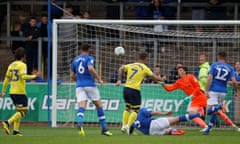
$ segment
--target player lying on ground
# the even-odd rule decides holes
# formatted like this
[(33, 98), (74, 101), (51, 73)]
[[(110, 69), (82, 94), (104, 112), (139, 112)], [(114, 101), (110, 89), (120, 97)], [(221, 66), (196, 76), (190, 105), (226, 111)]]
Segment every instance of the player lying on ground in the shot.
[(135, 128), (142, 132), (143, 134), (148, 135), (182, 135), (186, 132), (183, 130), (178, 130), (174, 128), (171, 128), (170, 126), (179, 122), (184, 122), (192, 119), (198, 117), (202, 117), (200, 116), (204, 115), (203, 111), (198, 113), (192, 114), (187, 114), (175, 117), (167, 117), (157, 118), (155, 119), (151, 117), (154, 116), (164, 116), (169, 115), (173, 112), (160, 112), (149, 110), (145, 108), (141, 108), (134, 123), (131, 128), (130, 133), (131, 134)]

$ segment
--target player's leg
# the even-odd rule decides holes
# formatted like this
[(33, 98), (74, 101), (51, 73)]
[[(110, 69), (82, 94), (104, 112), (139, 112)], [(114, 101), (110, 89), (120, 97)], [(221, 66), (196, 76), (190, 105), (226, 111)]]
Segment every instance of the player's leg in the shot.
[(225, 93), (220, 93), (218, 97), (219, 105), (221, 107), (220, 111), (219, 109), (217, 113), (223, 121), (230, 126), (231, 126), (237, 130), (238, 131), (240, 131), (240, 130), (226, 114), (226, 113), (223, 112), (223, 109), (225, 109), (224, 106), (225, 106), (224, 103), (224, 99), (226, 95)]
[(128, 96), (129, 102), (131, 106), (131, 109), (134, 111), (130, 114), (127, 125), (130, 127), (131, 127), (133, 123), (136, 119), (138, 113), (141, 106), (141, 98), (140, 91), (132, 89), (129, 89), (129, 93)]
[(122, 126), (121, 131), (125, 133), (126, 132), (126, 128), (129, 126), (127, 126), (129, 117), (130, 115), (131, 110), (130, 97), (131, 99), (128, 88), (124, 87), (123, 94), (123, 98), (125, 103), (125, 107), (126, 107), (124, 111), (123, 110), (122, 119)]
[(109, 131), (108, 131), (107, 127), (106, 122), (104, 111), (102, 107), (102, 102), (101, 102), (99, 90), (95, 87), (87, 87), (85, 88), (87, 91), (87, 95), (90, 100), (93, 100), (91, 101), (95, 104), (97, 112), (97, 113), (99, 120), (99, 122), (101, 126), (102, 130), (102, 134), (107, 136), (111, 136), (113, 134)]
[(27, 95), (10, 95), (11, 98), (16, 108), (16, 113), (15, 113), (6, 121), (2, 123), (4, 129), (6, 134), (10, 134), (9, 126), (12, 124), (16, 123), (18, 124), (13, 127), (13, 131), (14, 129), (13, 134), (14, 135), (22, 136), (19, 131), (20, 124), (21, 118), (25, 116), (27, 114), (28, 108), (28, 100), (26, 96)]
[(87, 95), (84, 89), (85, 88), (80, 87), (78, 88), (76, 88), (76, 99), (78, 104), (77, 117), (78, 133), (81, 136), (85, 136), (85, 133), (82, 125), (83, 123), (84, 114), (87, 101)]
[[(194, 114), (199, 112), (203, 113), (204, 116), (204, 112), (203, 108), (197, 105), (190, 105), (192, 106), (188, 109), (188, 113), (190, 114)], [(196, 117), (191, 120), (193, 121), (200, 126), (204, 128), (207, 127), (207, 123), (206, 125), (205, 121), (203, 121), (203, 119), (199, 117)]]

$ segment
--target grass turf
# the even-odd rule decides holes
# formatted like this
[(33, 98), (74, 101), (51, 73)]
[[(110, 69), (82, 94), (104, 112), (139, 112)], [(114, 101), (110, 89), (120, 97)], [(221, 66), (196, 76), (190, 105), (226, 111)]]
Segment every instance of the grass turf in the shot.
[(82, 137), (78, 136), (76, 128), (56, 128), (38, 127), (24, 126), (20, 129), (24, 136), (22, 137), (7, 135), (1, 129), (0, 136), (0, 143), (3, 144), (73, 144), (77, 143), (86, 144), (160, 144), (218, 144), (239, 144), (240, 133), (232, 130), (219, 130), (214, 129), (209, 136), (200, 134), (199, 130), (186, 130), (185, 135), (181, 136), (167, 136), (169, 135), (161, 136), (145, 136), (139, 133), (135, 136), (130, 136), (121, 133), (120, 129), (111, 129), (113, 136), (109, 137), (100, 135), (100, 129), (96, 128), (85, 128), (86, 137)]

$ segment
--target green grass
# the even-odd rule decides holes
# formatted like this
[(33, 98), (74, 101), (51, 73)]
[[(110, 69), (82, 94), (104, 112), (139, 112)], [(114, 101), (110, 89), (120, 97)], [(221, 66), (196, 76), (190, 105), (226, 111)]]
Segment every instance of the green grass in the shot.
[(0, 132), (0, 144), (78, 144), (136, 144), (239, 144), (240, 138), (240, 132), (236, 132), (232, 130), (213, 130), (210, 135), (206, 136), (201, 134), (198, 130), (186, 130), (185, 135), (181, 136), (145, 136), (141, 134), (134, 136), (129, 136), (120, 132), (120, 130), (115, 128), (110, 130), (113, 132), (113, 136), (109, 137), (100, 135), (100, 129), (96, 128), (85, 128), (86, 137), (78, 137), (76, 128), (57, 128), (37, 127), (23, 126), (21, 132), (25, 135), (22, 137), (13, 136), (11, 135), (9, 136), (4, 133), (2, 129)]

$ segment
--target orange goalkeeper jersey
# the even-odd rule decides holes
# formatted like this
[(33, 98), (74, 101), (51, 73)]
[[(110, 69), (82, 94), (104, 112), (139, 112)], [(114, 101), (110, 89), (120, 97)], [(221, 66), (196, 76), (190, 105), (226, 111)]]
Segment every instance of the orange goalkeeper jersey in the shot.
[(188, 96), (192, 95), (193, 97), (191, 105), (193, 107), (205, 107), (206, 105), (207, 99), (204, 93), (200, 90), (200, 86), (196, 78), (191, 74), (187, 74), (184, 78), (181, 78), (177, 80), (174, 84), (170, 85), (164, 85), (164, 89), (168, 91), (172, 91), (178, 89), (180, 89)]

